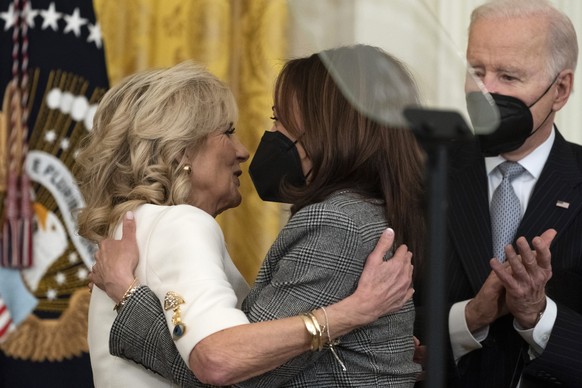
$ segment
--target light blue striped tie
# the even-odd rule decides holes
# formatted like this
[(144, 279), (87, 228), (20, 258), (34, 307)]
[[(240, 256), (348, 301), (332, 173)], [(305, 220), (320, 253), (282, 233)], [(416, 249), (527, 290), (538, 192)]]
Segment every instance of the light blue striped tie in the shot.
[(497, 167), (503, 176), (502, 181), (493, 194), (490, 208), (493, 242), (493, 252), (496, 258), (501, 262), (505, 261), (504, 247), (513, 242), (517, 228), (521, 220), (521, 204), (513, 189), (511, 182), (525, 171), (524, 167), (515, 162), (508, 162), (506, 161)]

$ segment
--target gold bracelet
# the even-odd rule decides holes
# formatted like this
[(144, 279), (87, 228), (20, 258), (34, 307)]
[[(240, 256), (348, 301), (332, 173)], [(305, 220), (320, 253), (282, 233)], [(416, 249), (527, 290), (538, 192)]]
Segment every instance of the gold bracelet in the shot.
[(134, 279), (124, 294), (121, 300), (114, 306), (113, 310), (117, 312), (124, 306), (127, 301), (131, 296), (137, 289), (139, 287), (138, 280), (139, 279), (135, 278)]
[(305, 314), (311, 319), (314, 326), (316, 330), (317, 335), (313, 340), (312, 346), (319, 351), (323, 350), (324, 342), (322, 327), (315, 316), (312, 312)]
[(302, 319), (304, 321), (305, 327), (307, 331), (311, 336), (311, 343), (310, 347), (311, 351), (320, 350), (319, 347), (321, 332), (316, 326), (312, 319), (307, 312), (299, 315)]
[(329, 322), (327, 312), (326, 310), (322, 305), (321, 310), (323, 311), (325, 319), (325, 327), (328, 340), (326, 346), (329, 348), (333, 355), (341, 366), (343, 371), (347, 371), (347, 369), (345, 365), (340, 358), (336, 352), (335, 349), (334, 345), (338, 344), (340, 342), (338, 341), (332, 341), (329, 328)]
[(329, 322), (327, 312), (326, 310), (323, 306), (319, 308), (322, 310), (325, 318), (325, 326), (324, 324), (325, 333), (327, 337), (327, 345), (332, 344), (332, 341), (329, 328)]

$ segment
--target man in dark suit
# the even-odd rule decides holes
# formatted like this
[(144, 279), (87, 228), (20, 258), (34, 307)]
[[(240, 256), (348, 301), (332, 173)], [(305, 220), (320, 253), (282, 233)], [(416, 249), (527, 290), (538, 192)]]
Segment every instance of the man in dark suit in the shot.
[[(455, 153), (449, 189), (449, 254), (447, 263), (449, 312), (449, 334), (456, 367), (451, 377), (461, 387), (518, 387), (582, 386), (582, 225), (582, 147), (565, 141), (554, 124), (555, 115), (566, 103), (571, 92), (578, 50), (575, 31), (568, 17), (544, 0), (497, 0), (479, 7), (472, 13), (467, 52), (468, 62), (493, 98), (500, 112), (500, 125), (493, 134), (477, 136), (477, 143), (464, 146)], [(518, 209), (517, 230), (494, 254), (494, 240), (511, 222), (502, 219), (496, 227), (495, 214), (509, 215), (509, 210), (493, 210), (499, 203), (507, 205), (507, 199), (495, 199), (497, 187), (503, 184), (503, 162), (517, 162), (520, 173), (508, 180), (517, 202), (512, 207)]]

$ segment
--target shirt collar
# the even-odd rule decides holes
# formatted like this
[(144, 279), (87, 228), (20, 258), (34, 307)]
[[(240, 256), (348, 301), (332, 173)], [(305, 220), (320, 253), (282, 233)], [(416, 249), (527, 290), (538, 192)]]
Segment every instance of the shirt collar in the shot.
[[(548, 158), (555, 139), (555, 130), (553, 127), (550, 136), (542, 144), (524, 158), (517, 162), (524, 167), (528, 173), (532, 175), (534, 179), (538, 179), (545, 164)], [(492, 173), (496, 168), (496, 167), (507, 160), (498, 155), (493, 157), (486, 157), (485, 160), (486, 170), (488, 175)]]

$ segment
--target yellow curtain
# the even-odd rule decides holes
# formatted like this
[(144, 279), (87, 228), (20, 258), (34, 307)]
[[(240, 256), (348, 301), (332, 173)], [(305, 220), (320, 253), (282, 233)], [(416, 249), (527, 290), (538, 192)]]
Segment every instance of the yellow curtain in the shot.
[[(270, 127), (273, 81), (285, 59), (286, 54), (287, 2), (283, 0), (94, 0), (95, 9), (103, 34), (110, 84), (114, 84), (127, 75), (147, 68), (173, 65), (191, 58), (207, 65), (208, 69), (231, 86), (237, 98), (240, 110), (237, 133), (252, 155), (264, 130)], [(249, 282), (253, 281), (259, 266), (267, 250), (281, 228), (283, 210), (277, 205), (262, 202), (258, 197), (248, 175), (248, 162), (241, 180), (242, 205), (219, 216), (218, 221), (223, 229), (229, 250), (238, 268)]]

